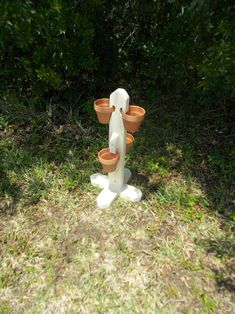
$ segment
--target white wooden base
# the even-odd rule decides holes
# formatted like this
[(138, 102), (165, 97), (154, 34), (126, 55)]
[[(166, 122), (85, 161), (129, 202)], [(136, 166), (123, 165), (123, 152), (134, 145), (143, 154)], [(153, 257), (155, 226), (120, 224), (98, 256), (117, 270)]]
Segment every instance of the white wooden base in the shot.
[(90, 180), (91, 180), (91, 184), (98, 187), (103, 189), (100, 193), (97, 198), (97, 203), (98, 207), (102, 209), (104, 208), (108, 208), (112, 203), (118, 195), (123, 198), (129, 200), (133, 202), (137, 202), (141, 200), (142, 196), (142, 192), (138, 189), (132, 186), (127, 184), (131, 177), (131, 173), (129, 169), (125, 168), (124, 171), (124, 185), (120, 193), (112, 192), (109, 188), (109, 180), (108, 176), (98, 173), (91, 175)]
[(102, 209), (107, 208), (109, 207), (118, 195), (118, 193), (110, 191), (111, 190), (107, 187), (105, 187), (100, 193), (96, 199), (98, 207)]

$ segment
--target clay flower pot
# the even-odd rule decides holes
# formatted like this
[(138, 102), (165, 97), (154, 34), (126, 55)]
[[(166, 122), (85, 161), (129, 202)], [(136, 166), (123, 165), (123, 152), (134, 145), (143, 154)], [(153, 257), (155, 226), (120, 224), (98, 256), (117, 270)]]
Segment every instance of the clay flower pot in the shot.
[(114, 108), (113, 107), (109, 107), (109, 98), (104, 98), (100, 99), (97, 99), (94, 103), (94, 108), (96, 112), (99, 122), (103, 124), (108, 124), (112, 113), (114, 110)]
[(134, 140), (134, 136), (132, 134), (128, 133), (127, 132), (126, 141), (126, 153), (128, 153), (133, 144)]
[(115, 171), (119, 158), (119, 154), (117, 153), (114, 154), (109, 151), (109, 148), (105, 148), (100, 151), (99, 150), (98, 156), (99, 160), (102, 165), (104, 170), (107, 172), (111, 172)]
[(134, 105), (130, 105), (129, 108), (128, 112), (124, 113), (124, 111), (122, 114), (124, 125), (127, 131), (134, 132), (138, 131), (139, 128), (144, 118), (145, 114), (145, 110), (141, 107)]

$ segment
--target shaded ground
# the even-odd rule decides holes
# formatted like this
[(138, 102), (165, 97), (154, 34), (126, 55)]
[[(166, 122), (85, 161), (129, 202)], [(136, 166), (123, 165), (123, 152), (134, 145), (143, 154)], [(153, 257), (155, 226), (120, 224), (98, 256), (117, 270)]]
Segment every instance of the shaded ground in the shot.
[(224, 111), (199, 111), (176, 102), (170, 105), (160, 103), (149, 106), (145, 124), (137, 135), (134, 148), (127, 158), (127, 163), (133, 173), (132, 182), (144, 191), (144, 200), (135, 205), (118, 199), (111, 209), (100, 210), (96, 207), (95, 196), (100, 192), (89, 184), (89, 175), (100, 168), (96, 157), (97, 151), (106, 145), (108, 129), (97, 124), (93, 128), (87, 119), (79, 121), (79, 117), (66, 116), (51, 106), (46, 114), (33, 114), (21, 107), (18, 111), (2, 103), (0, 153), (1, 192), (0, 247), (1, 260), (0, 283), (0, 313), (195, 313), (231, 313), (235, 312), (234, 293), (235, 288), (234, 189), (233, 144), (234, 140), (231, 122), (232, 111), (229, 107)]

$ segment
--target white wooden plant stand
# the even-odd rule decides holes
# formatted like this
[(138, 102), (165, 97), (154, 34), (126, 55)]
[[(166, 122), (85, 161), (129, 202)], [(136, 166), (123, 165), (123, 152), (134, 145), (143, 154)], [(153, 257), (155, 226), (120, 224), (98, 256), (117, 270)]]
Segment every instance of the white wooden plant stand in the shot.
[(112, 114), (109, 123), (109, 149), (112, 154), (118, 152), (120, 157), (115, 171), (105, 175), (98, 173), (93, 174), (90, 176), (91, 184), (98, 187), (103, 189), (100, 193), (97, 198), (97, 204), (99, 208), (108, 208), (112, 203), (118, 195), (123, 198), (131, 201), (136, 202), (140, 201), (142, 197), (142, 193), (139, 189), (127, 184), (131, 177), (131, 173), (129, 169), (124, 168), (125, 163), (126, 145), (126, 130), (124, 126), (121, 111), (126, 113), (129, 108), (129, 96), (125, 89), (117, 88), (110, 96), (110, 107), (114, 107), (115, 109)]

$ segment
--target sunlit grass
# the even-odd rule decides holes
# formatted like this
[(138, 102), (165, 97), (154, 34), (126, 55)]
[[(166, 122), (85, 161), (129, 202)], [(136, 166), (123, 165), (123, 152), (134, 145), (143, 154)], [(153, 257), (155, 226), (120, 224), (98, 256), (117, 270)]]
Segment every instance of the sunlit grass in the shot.
[[(127, 159), (133, 174), (132, 182), (143, 190), (144, 196), (142, 202), (134, 204), (117, 199), (111, 208), (103, 210), (97, 208), (95, 199), (100, 191), (89, 184), (89, 176), (100, 169), (96, 156), (98, 150), (105, 145), (106, 137), (96, 137), (96, 130), (87, 129), (85, 134), (78, 128), (70, 126), (71, 122), (67, 122), (63, 132), (59, 135), (55, 132), (58, 128), (52, 124), (46, 134), (43, 122), (40, 133), (34, 129), (28, 134), (23, 128), (15, 129), (14, 123), (9, 123), (3, 119), (1, 129), (4, 133), (0, 141), (1, 171), (0, 195), (1, 199), (0, 242), (0, 313), (178, 313), (233, 313), (234, 269), (234, 227), (231, 221), (225, 219), (211, 207), (215, 206), (200, 178), (189, 171), (189, 166), (197, 160), (192, 152), (185, 154), (183, 146), (168, 142), (155, 146), (156, 137), (149, 138), (145, 143), (151, 145), (145, 149), (142, 138), (147, 131), (152, 132), (150, 126), (138, 135), (135, 146)], [(80, 135), (80, 140), (74, 140), (74, 134)], [(30, 122), (26, 122), (28, 129), (32, 126)], [(15, 132), (7, 132), (8, 128), (12, 128)], [(29, 142), (32, 137), (37, 144)]]

